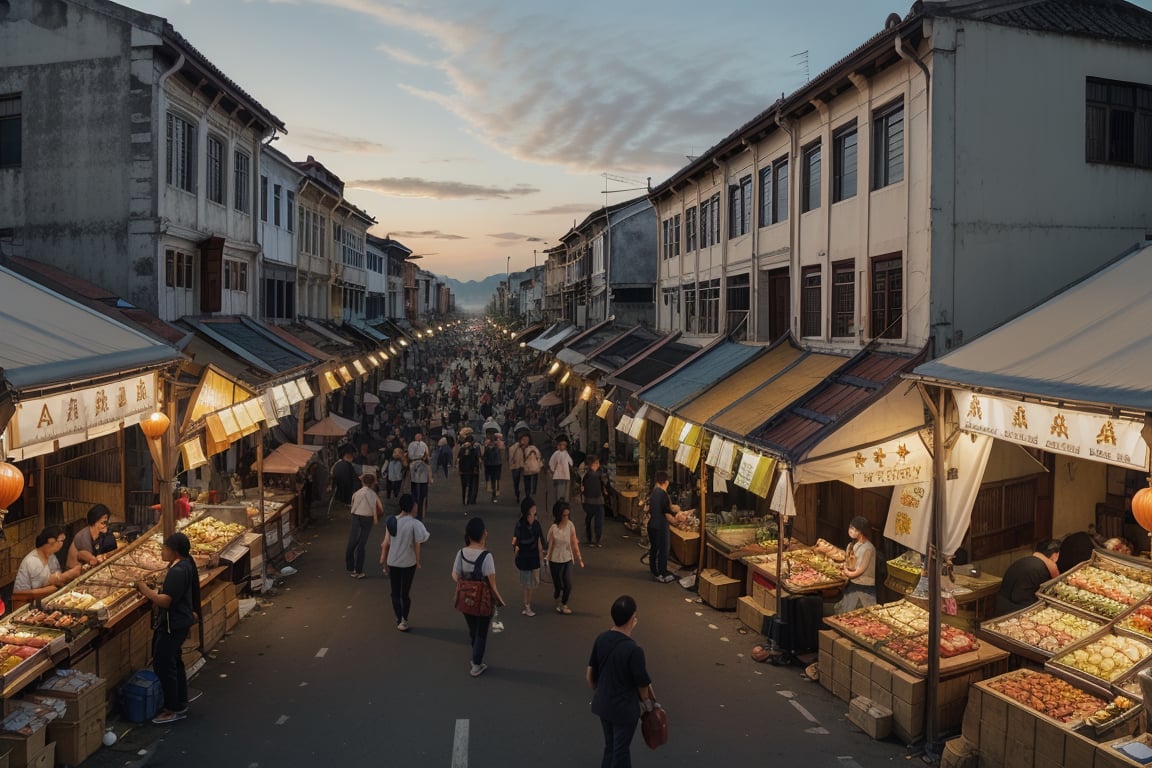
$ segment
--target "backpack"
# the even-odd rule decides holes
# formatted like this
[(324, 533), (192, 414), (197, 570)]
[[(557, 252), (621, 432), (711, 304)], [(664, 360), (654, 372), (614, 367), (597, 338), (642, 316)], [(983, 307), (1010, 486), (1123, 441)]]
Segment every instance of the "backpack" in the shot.
[(523, 463), (525, 472), (529, 474), (538, 474), (542, 468), (542, 460), (540, 456), (539, 451), (535, 446), (528, 446), (524, 451), (524, 458)]

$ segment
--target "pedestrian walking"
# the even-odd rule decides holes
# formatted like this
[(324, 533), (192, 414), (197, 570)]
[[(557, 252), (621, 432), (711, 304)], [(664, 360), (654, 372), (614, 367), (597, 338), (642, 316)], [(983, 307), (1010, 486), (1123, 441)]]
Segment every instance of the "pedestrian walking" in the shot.
[(462, 506), (475, 505), (478, 490), (481, 461), (480, 453), (475, 445), (473, 436), (470, 432), (463, 439), (457, 455), (457, 469), (460, 479), (462, 499)]
[(565, 499), (558, 499), (553, 506), (554, 524), (549, 528), (545, 556), (548, 563), (553, 584), (555, 607), (557, 613), (568, 615), (572, 613), (568, 605), (572, 590), (572, 569), (575, 562), (583, 569), (584, 564), (575, 527), (571, 520), (571, 506)]
[(414, 502), (414, 513), (417, 519), (421, 520), (426, 516), (429, 485), (432, 481), (430, 464), (431, 454), (430, 447), (424, 442), (422, 432), (417, 431), (412, 442), (408, 444), (407, 452), (410, 481), (410, 489)]
[(515, 555), (515, 563), (520, 575), (520, 583), (523, 590), (524, 606), (522, 614), (529, 617), (535, 616), (532, 606), (532, 593), (540, 584), (540, 568), (544, 558), (544, 536), (542, 528), (537, 518), (537, 509), (535, 501), (530, 497), (526, 497), (520, 502), (521, 514), (514, 531), (513, 543)]
[(169, 564), (161, 589), (157, 590), (144, 581), (136, 582), (136, 589), (159, 610), (154, 626), (153, 649), (153, 670), (160, 681), (164, 699), (164, 706), (151, 721), (156, 724), (169, 724), (187, 717), (189, 696), (186, 672), (183, 660), (182, 645), (201, 610), (198, 568), (190, 556), (191, 544), (186, 534), (178, 532), (170, 535), (164, 540), (161, 549), (161, 558)]
[(346, 567), (352, 577), (358, 579), (365, 579), (364, 568), (365, 548), (373, 526), (383, 512), (383, 507), (375, 487), (375, 474), (366, 473), (361, 476), (362, 487), (353, 496), (351, 506), (351, 525), (345, 555)]
[(517, 441), (509, 450), (509, 465), (512, 470), (513, 485), (517, 500), (520, 501), (520, 490), (521, 478), (523, 482), (523, 496), (535, 498), (537, 493), (539, 474), (543, 466), (543, 462), (539, 449), (531, 443), (531, 436), (526, 429), (518, 434)]
[[(452, 464), (452, 458), (453, 450), (447, 435), (440, 438), (438, 442), (435, 454), (435, 463), (436, 469), (441, 470), (445, 481), (449, 476)], [(446, 431), (451, 429), (450, 427)]]
[(386, 499), (399, 498), (403, 481), (406, 471), (406, 458), (403, 450), (396, 446), (385, 465)]
[[(499, 593), (495, 577), (496, 571), (494, 561), (486, 546), (488, 532), (483, 520), (478, 517), (472, 517), (467, 523), (465, 529), (465, 546), (457, 553), (452, 572), (452, 578), (454, 582), (470, 577), (477, 569), (481, 578), (487, 581), (491, 593), (494, 607), (503, 607), (505, 603)], [(464, 617), (468, 626), (471, 649), (471, 661), (470, 676), (479, 677), (487, 668), (484, 659), (488, 629), (491, 622), (491, 616), (476, 616), (465, 613)]]
[(600, 718), (604, 739), (601, 768), (631, 768), (630, 747), (643, 709), (650, 709), (654, 704), (654, 695), (643, 649), (633, 640), (632, 635), (637, 624), (637, 604), (631, 596), (623, 595), (614, 600), (610, 611), (614, 627), (599, 634), (594, 643), (586, 672), (586, 681), (594, 691), (590, 710)]
[(588, 461), (588, 468), (580, 480), (580, 493), (585, 516), (586, 545), (602, 548), (602, 542), (606, 491), (610, 486), (609, 478), (600, 465), (599, 456), (589, 456)]
[(356, 482), (358, 476), (352, 461), (355, 452), (350, 445), (346, 445), (341, 452), (342, 457), (333, 467), (330, 473), (330, 479), (334, 501), (338, 502), (346, 507), (350, 506), (353, 494), (358, 490)]
[(386, 521), (386, 532), (381, 548), (380, 560), (384, 574), (389, 577), (392, 603), (397, 620), (397, 630), (404, 632), (408, 631), (411, 604), (410, 593), (416, 572), (421, 566), (421, 545), (429, 539), (430, 535), (423, 523), (414, 517), (414, 500), (412, 494), (404, 494), (399, 497), (399, 513)]
[(665, 583), (674, 581), (675, 577), (668, 570), (668, 560), (670, 552), (670, 526), (677, 519), (671, 508), (671, 502), (667, 492), (670, 479), (666, 471), (658, 470), (654, 476), (654, 486), (649, 496), (649, 519), (647, 530), (650, 542), (649, 563), (650, 570), (656, 580)]
[(486, 487), (491, 495), (491, 500), (494, 504), (498, 501), (500, 486), (500, 479), (502, 472), (502, 453), (494, 436), (485, 437), (483, 457)]
[(548, 466), (557, 500), (567, 499), (573, 461), (571, 456), (568, 452), (568, 441), (566, 437), (560, 435), (555, 442), (555, 449), (549, 459)]

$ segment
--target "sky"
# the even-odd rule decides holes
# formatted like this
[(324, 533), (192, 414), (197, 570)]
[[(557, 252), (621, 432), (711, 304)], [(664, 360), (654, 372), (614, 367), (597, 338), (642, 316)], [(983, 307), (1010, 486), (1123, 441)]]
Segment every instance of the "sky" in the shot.
[(420, 266), (444, 277), (468, 280), (529, 268), (572, 227), (597, 208), (643, 195), (649, 179), (655, 186), (785, 94), (794, 91), (882, 29), (888, 13), (907, 14), (912, 0), (579, 0), (412, 0), (120, 0), (122, 4), (166, 19), (217, 66), (287, 126), (275, 147), (300, 162), (310, 154), (345, 181), (345, 196), (377, 219), (371, 233), (396, 238), (421, 257)]

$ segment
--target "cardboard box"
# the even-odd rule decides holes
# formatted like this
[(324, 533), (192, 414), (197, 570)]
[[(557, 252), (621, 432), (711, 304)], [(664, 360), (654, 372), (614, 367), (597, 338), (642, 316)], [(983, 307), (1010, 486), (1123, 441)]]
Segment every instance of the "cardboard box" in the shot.
[(820, 685), (826, 690), (832, 692), (833, 670), (833, 666), (834, 662), (830, 652), (820, 652), (818, 657), (819, 679)]
[(103, 714), (106, 698), (106, 682), (102, 679), (99, 683), (76, 693), (66, 691), (48, 690), (37, 690), (36, 694), (63, 700), (67, 705), (67, 710), (64, 716), (53, 722), (79, 723), (84, 719), (98, 712)]
[(78, 765), (98, 750), (102, 744), (106, 720), (105, 711), (103, 707), (98, 711), (93, 713), (79, 723), (53, 722), (48, 727), (48, 738), (56, 743), (56, 754), (60, 762), (69, 765)]
[(776, 587), (763, 576), (758, 573), (753, 573), (752, 578), (752, 596), (755, 602), (767, 609), (773, 611), (777, 611), (776, 591)]
[(833, 656), (835, 660), (851, 668), (852, 662), (852, 656), (855, 646), (851, 640), (843, 637), (837, 637), (833, 646)]
[(848, 712), (848, 720), (858, 727), (874, 739), (884, 739), (891, 733), (892, 728), (893, 714), (891, 710), (879, 706), (866, 697), (858, 696), (851, 700)]
[(851, 674), (851, 690), (853, 697), (861, 697), (869, 700), (871, 692), (871, 681), (867, 674), (857, 671), (854, 669)]
[(832, 649), (836, 639), (839, 635), (833, 630), (818, 630), (818, 648), (821, 653), (827, 652), (828, 654), (832, 654)]
[(892, 688), (891, 674), (896, 668), (892, 663), (878, 657), (873, 662), (871, 668), (871, 677), (874, 683), (891, 694)]
[(742, 593), (742, 583), (714, 569), (707, 569), (701, 572), (699, 580), (699, 593), (704, 603), (720, 610), (736, 610), (737, 602)]
[[(26, 763), (26, 768), (53, 768), (56, 762), (55, 757), (55, 751), (56, 743), (49, 743)], [(14, 768), (22, 768), (13, 762), (9, 764)]]
[[(1037, 718), (1035, 729), (1035, 761), (1037, 765), (1045, 765), (1060, 766), (1065, 765), (1065, 741), (1067, 730), (1045, 720)], [(991, 697), (983, 694), (982, 699), (986, 703)]]
[(767, 634), (769, 621), (774, 614), (758, 604), (749, 596), (741, 596), (737, 602), (737, 616), (743, 624), (753, 631), (760, 634)]
[(839, 662), (833, 659), (831, 668), (832, 672), (831, 678), (834, 683), (838, 682), (850, 689), (852, 680), (852, 673), (850, 667)]
[(922, 704), (925, 700), (926, 684), (925, 680), (898, 669), (894, 668), (891, 674), (891, 689), (894, 697), (914, 704), (918, 703)]
[(893, 717), (893, 729), (902, 740), (909, 743), (920, 737), (924, 731), (925, 717), (925, 712), (923, 704), (910, 702), (894, 697), (892, 705)]
[(44, 750), (46, 743), (47, 728), (42, 728), (28, 736), (11, 733), (0, 733), (0, 747), (7, 747), (11, 749), (8, 755), (9, 763), (12, 768), (23, 768), (33, 763), (39, 754)]
[(836, 698), (848, 703), (852, 697), (850, 684), (837, 680), (834, 676), (832, 685), (833, 685), (832, 691)]
[(947, 741), (940, 762), (940, 768), (975, 768), (978, 760), (976, 749), (968, 740), (961, 736)]
[(892, 710), (893, 697), (890, 690), (883, 687), (876, 681), (872, 679), (870, 689), (871, 692), (869, 697), (875, 704)]

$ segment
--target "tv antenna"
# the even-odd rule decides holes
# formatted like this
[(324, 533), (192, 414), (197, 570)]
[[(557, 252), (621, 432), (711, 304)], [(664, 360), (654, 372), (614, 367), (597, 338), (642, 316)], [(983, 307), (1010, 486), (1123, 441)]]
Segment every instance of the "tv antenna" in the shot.
[[(605, 181), (604, 195), (635, 191), (651, 191), (651, 177), (648, 177), (646, 181), (605, 173), (600, 174)], [(609, 182), (620, 184), (646, 185), (629, 188), (619, 189), (608, 189)]]
[(803, 71), (805, 83), (810, 82), (809, 57), (809, 50), (805, 50), (791, 56), (792, 59), (798, 60), (798, 65)]

